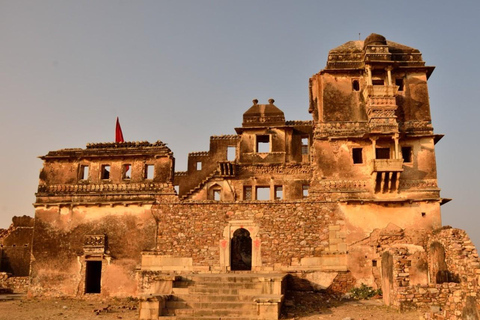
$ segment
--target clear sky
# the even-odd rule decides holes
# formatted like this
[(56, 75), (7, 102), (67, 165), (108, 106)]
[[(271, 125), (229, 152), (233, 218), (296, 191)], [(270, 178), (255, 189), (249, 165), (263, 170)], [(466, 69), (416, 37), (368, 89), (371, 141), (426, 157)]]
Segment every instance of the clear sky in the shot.
[(163, 141), (172, 149), (176, 157), (177, 171), (185, 170), (187, 152), (208, 150), (209, 135), (234, 134), (234, 127), (241, 126), (242, 115), (257, 97), (262, 104), (273, 98), (288, 120), (308, 120), (308, 78), (324, 68), (329, 50), (351, 40), (363, 39), (372, 32), (384, 35), (387, 39), (420, 49), (426, 63), (437, 67), (428, 82), (434, 131), (446, 135), (436, 146), (439, 185), (442, 189), (441, 196), (455, 199), (442, 207), (443, 224), (466, 229), (476, 244), (480, 247), (480, 215), (477, 202), (480, 190), (480, 134), (479, 116), (480, 70), (479, 53), (480, 1), (288, 1), (276, 0), (160, 1), (0, 0), (0, 227), (7, 228), (13, 215), (33, 215), (33, 203), (42, 161), (37, 158), (51, 150), (84, 146), (89, 142), (114, 141), (115, 118), (119, 115), (125, 139), (129, 141)]

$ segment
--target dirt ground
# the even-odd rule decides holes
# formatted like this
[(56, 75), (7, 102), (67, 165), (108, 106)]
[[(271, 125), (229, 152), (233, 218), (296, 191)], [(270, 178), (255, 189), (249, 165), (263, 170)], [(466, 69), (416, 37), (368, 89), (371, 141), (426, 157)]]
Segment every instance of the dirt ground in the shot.
[[(115, 319), (132, 320), (138, 320), (138, 302), (133, 299), (84, 300), (72, 299), (24, 299), (22, 300), (10, 300), (0, 301), (0, 320), (36, 320), (59, 319), (82, 320), (111, 320)], [(312, 293), (299, 293), (287, 297), (287, 302), (282, 315), (282, 319), (309, 320), (333, 319), (364, 320), (370, 319), (393, 320), (416, 320), (421, 319), (421, 312), (400, 313), (393, 309), (383, 306), (380, 299), (360, 301), (345, 301), (341, 302), (331, 299), (324, 295)]]

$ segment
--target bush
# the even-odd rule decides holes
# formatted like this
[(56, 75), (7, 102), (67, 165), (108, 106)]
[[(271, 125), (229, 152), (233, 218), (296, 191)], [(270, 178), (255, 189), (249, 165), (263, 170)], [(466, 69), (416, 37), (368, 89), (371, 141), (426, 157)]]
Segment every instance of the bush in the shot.
[(362, 300), (366, 300), (373, 297), (378, 295), (382, 295), (382, 292), (380, 288), (376, 290), (362, 283), (360, 287), (351, 289), (350, 294), (350, 295), (353, 299)]

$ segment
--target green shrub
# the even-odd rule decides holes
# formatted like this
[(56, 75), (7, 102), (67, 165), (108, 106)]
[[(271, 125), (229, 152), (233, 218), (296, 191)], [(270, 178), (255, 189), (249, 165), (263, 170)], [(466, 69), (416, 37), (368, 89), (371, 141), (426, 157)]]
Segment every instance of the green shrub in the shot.
[(366, 300), (373, 297), (378, 295), (382, 295), (382, 292), (380, 288), (376, 290), (362, 283), (360, 287), (358, 288), (352, 288), (350, 292), (350, 294), (353, 299), (362, 300)]

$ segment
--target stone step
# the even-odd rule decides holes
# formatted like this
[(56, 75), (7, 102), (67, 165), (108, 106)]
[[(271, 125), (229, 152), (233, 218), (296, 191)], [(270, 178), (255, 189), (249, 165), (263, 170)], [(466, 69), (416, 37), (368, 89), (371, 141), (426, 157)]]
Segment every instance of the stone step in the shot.
[(177, 294), (172, 297), (170, 301), (174, 301), (190, 303), (199, 302), (253, 302), (257, 300), (268, 301), (281, 301), (284, 297), (281, 295), (263, 295), (259, 294), (251, 295), (215, 295), (193, 294)]
[[(182, 316), (177, 316), (176, 319), (181, 320), (199, 320), (197, 319), (206, 320), (219, 320), (219, 317), (213, 316), (214, 317), (205, 316), (199, 317), (180, 315)], [(243, 317), (237, 316), (239, 317), (222, 316), (221, 319), (222, 320), (252, 320), (252, 317)], [(159, 320), (163, 320), (163, 318), (159, 318)]]
[(234, 301), (226, 302), (191, 302), (171, 301), (167, 301), (166, 306), (167, 309), (233, 309), (251, 308), (257, 305), (253, 301), (239, 302), (232, 302)]
[(252, 295), (261, 294), (262, 292), (257, 289), (230, 288), (226, 288), (220, 287), (222, 288), (201, 287), (198, 287), (194, 286), (196, 287), (190, 287), (189, 289), (189, 293), (196, 293), (219, 295)]
[(202, 288), (206, 288), (235, 289), (257, 289), (261, 290), (263, 287), (263, 283), (258, 282), (254, 283), (246, 282), (198, 282), (194, 285), (190, 287)]
[(203, 317), (216, 317), (216, 319), (226, 317), (248, 317), (256, 315), (257, 311), (256, 308), (250, 308), (228, 309), (176, 309), (175, 312), (177, 319), (187, 317), (196, 317), (194, 318)]

